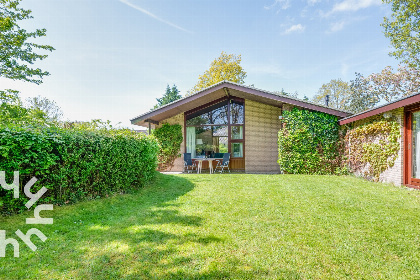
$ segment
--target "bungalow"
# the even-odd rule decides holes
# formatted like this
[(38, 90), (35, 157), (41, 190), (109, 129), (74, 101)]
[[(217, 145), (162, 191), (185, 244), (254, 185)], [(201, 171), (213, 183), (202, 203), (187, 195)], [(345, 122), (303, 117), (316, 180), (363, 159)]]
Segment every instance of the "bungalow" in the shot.
[[(132, 124), (154, 128), (159, 127), (162, 123), (179, 124), (183, 127), (184, 140), (181, 146), (181, 153), (190, 152), (193, 157), (204, 154), (209, 155), (227, 152), (231, 153), (230, 168), (234, 170), (241, 170), (247, 173), (279, 173), (277, 139), (281, 124), (282, 111), (295, 107), (322, 112), (336, 116), (340, 119), (348, 117), (349, 113), (282, 95), (230, 82), (224, 81), (191, 95), (139, 116), (131, 120)], [(183, 158), (177, 158), (171, 171), (183, 171)]]
[[(281, 117), (283, 111), (290, 110), (294, 107), (326, 113), (337, 117), (341, 126), (351, 129), (375, 121), (378, 117), (387, 119), (391, 118), (397, 122), (399, 127), (399, 148), (396, 158), (395, 163), (380, 174), (380, 181), (420, 188), (420, 94), (409, 96), (355, 115), (350, 113), (286, 96), (230, 82), (224, 81), (191, 95), (139, 116), (131, 120), (132, 124), (157, 128), (163, 123), (180, 124), (183, 130), (184, 139), (181, 145), (181, 153), (189, 152), (194, 157), (200, 155), (210, 155), (227, 152), (231, 153), (230, 169), (241, 170), (247, 173), (279, 173), (277, 140), (278, 132), (281, 128)], [(182, 157), (175, 160), (174, 166), (169, 171), (183, 171), (183, 161)], [(355, 170), (359, 175), (363, 176), (363, 170)]]

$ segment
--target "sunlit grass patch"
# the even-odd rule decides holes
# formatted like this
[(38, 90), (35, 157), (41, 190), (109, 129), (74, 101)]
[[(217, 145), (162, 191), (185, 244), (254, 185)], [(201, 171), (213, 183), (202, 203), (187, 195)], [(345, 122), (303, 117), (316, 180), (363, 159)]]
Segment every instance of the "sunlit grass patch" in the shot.
[[(18, 260), (10, 257), (12, 252), (8, 250), (8, 257), (0, 260), (0, 279), (221, 279), (225, 278), (240, 279), (379, 279), (416, 279), (420, 277), (420, 206), (419, 191), (368, 182), (353, 177), (319, 176), (230, 174), (231, 175), (159, 175), (154, 183), (135, 193), (55, 208), (53, 212), (44, 214), (54, 218), (54, 225), (43, 225), (38, 227), (48, 238), (44, 244), (34, 236), (33, 240), (39, 249), (33, 253), (21, 241), (21, 256)], [(31, 227), (24, 220), (33, 213), (25, 213), (14, 217), (0, 218), (1, 229), (7, 230), (9, 238), (18, 228), (25, 232)]]

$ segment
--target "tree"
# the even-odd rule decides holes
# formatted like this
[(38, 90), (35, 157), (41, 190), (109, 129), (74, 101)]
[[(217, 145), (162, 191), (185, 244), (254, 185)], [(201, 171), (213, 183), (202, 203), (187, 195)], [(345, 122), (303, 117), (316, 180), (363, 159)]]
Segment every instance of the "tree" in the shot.
[(40, 96), (36, 96), (38, 97), (29, 98), (27, 101), (29, 109), (36, 110), (38, 110), (45, 113), (46, 118), (50, 121), (56, 122), (62, 119), (63, 114), (60, 107), (56, 104), (56, 102)]
[(197, 83), (191, 90), (187, 92), (187, 95), (190, 95), (210, 86), (223, 81), (229, 81), (240, 84), (244, 84), (244, 81), (247, 75), (240, 64), (241, 62), (241, 55), (228, 54), (222, 51), (221, 55), (212, 62), (209, 69), (205, 71), (203, 75), (199, 76), (199, 79)]
[(369, 83), (368, 91), (379, 99), (387, 102), (391, 102), (403, 97), (406, 96), (418, 93), (420, 92), (420, 71), (410, 67), (404, 66), (399, 66), (398, 71), (394, 72), (392, 66), (387, 66), (379, 73), (375, 73), (370, 75), (367, 79)]
[(390, 18), (385, 17), (383, 23), (381, 24), (384, 28), (385, 36), (390, 39), (392, 45), (396, 50), (389, 54), (399, 59), (400, 59), (411, 67), (418, 69), (420, 68), (420, 12), (418, 0), (383, 0), (384, 3), (391, 4), (393, 13)]
[(0, 109), (0, 123), (5, 124), (20, 124), (18, 125), (27, 124), (40, 124), (45, 125), (49, 123), (48, 121), (47, 114), (41, 110), (37, 108), (28, 108), (24, 107), (21, 100), (19, 96), (19, 91), (7, 90), (5, 91), (0, 91), (0, 102), (1, 100)]
[(26, 10), (18, 7), (21, 0), (0, 0), (0, 76), (14, 80), (21, 80), (37, 84), (42, 83), (42, 78), (49, 75), (49, 72), (29, 67), (35, 62), (47, 58), (47, 55), (36, 53), (35, 50), (41, 50), (52, 51), (55, 49), (48, 45), (40, 45), (32, 42), (35, 38), (46, 36), (46, 29), (37, 29), (33, 32), (29, 32), (18, 26), (19, 21), (33, 18), (31, 15), (31, 10)]
[(373, 94), (369, 89), (369, 80), (365, 78), (359, 73), (355, 73), (356, 78), (350, 82), (350, 94), (347, 101), (347, 110), (354, 113), (358, 113), (372, 108), (380, 101), (377, 95)]
[(360, 73), (356, 73), (356, 78), (348, 83), (341, 80), (332, 80), (328, 83), (323, 85), (318, 92), (318, 94), (314, 97), (313, 102), (320, 104), (324, 104), (324, 99), (327, 94), (330, 96), (330, 107), (356, 113), (370, 109), (382, 101), (387, 102), (391, 102), (408, 95), (416, 94), (420, 92), (420, 71), (407, 66), (399, 66), (398, 71), (394, 72), (392, 67), (387, 66), (379, 73), (374, 73), (364, 78)]
[(370, 78), (365, 78), (359, 73), (355, 73), (356, 78), (349, 83), (341, 80), (342, 79), (334, 79), (320, 88), (317, 95), (311, 100), (315, 103), (323, 105), (325, 104), (325, 96), (329, 94), (329, 107), (345, 111), (356, 113), (372, 108), (380, 101), (380, 97), (374, 92)]
[(14, 120), (19, 120), (24, 118), (27, 114), (27, 110), (22, 105), (22, 103), (17, 91), (11, 90), (4, 91), (0, 91), (0, 102), (1, 100), (0, 109), (0, 121), (3, 123), (7, 123), (14, 122)]
[(157, 98), (158, 104), (155, 105), (153, 109), (156, 109), (163, 106), (164, 105), (168, 104), (181, 98), (180, 92), (177, 88), (175, 84), (174, 84), (171, 89), (168, 84), (166, 90), (166, 91), (162, 98)]
[(298, 97), (298, 93), (296, 90), (294, 93), (290, 93), (285, 91), (284, 90), (282, 87), (281, 91), (275, 91), (274, 93), (281, 95), (290, 96), (288, 97), (296, 98)]
[(325, 105), (325, 99), (326, 95), (329, 95), (329, 107), (341, 110), (347, 110), (348, 106), (347, 104), (350, 94), (350, 87), (348, 83), (343, 81), (340, 79), (334, 79), (327, 83), (322, 85), (317, 94), (313, 97), (313, 102), (318, 104)]

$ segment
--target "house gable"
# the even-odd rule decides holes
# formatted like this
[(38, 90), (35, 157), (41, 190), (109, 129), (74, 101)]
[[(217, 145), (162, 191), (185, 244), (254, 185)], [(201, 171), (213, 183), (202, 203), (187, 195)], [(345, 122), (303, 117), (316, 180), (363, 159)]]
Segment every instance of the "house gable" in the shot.
[(162, 121), (176, 115), (210, 103), (224, 97), (236, 97), (261, 103), (282, 108), (283, 104), (291, 105), (309, 110), (318, 111), (333, 115), (339, 118), (344, 118), (350, 116), (350, 113), (338, 110), (298, 99), (258, 89), (237, 84), (225, 81), (214, 85), (190, 96), (180, 99), (155, 110), (151, 111), (132, 119), (130, 123), (137, 125), (146, 125), (146, 123), (152, 123), (157, 124)]

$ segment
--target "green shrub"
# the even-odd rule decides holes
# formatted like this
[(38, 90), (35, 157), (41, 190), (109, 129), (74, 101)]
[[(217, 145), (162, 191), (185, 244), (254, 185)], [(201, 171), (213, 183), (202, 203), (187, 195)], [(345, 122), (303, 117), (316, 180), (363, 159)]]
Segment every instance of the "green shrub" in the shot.
[(39, 201), (39, 203), (51, 203), (59, 205), (85, 199), (92, 199), (117, 193), (123, 193), (142, 186), (153, 177), (157, 166), (157, 155), (159, 147), (155, 138), (123, 130), (92, 130), (45, 128), (0, 127), (0, 170), (6, 171), (6, 177), (8, 182), (13, 180), (13, 171), (20, 171), (20, 199), (13, 199), (12, 192), (0, 188), (0, 213), (5, 214), (15, 213), (26, 209), (24, 205), (28, 200), (23, 193), (23, 186), (34, 176), (39, 180), (30, 191), (34, 193), (43, 186), (49, 190)]
[(176, 158), (180, 156), (179, 154), (182, 141), (183, 141), (182, 130), (181, 125), (177, 124), (171, 125), (165, 122), (161, 127), (154, 130), (153, 134), (157, 139), (160, 145), (160, 149), (158, 157), (159, 163), (159, 170), (165, 170), (172, 167), (174, 162)]
[(340, 158), (339, 149), (340, 145), (339, 132), (339, 126), (336, 117), (324, 113), (298, 109), (296, 107), (290, 111), (283, 111), (283, 127), (278, 133), (279, 155), (278, 162), (282, 171), (286, 173), (299, 174), (334, 174), (336, 170), (340, 165)]

